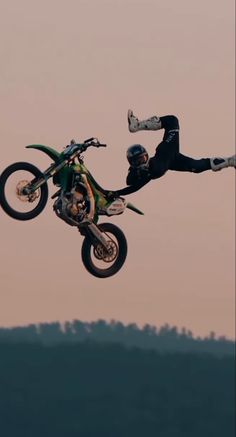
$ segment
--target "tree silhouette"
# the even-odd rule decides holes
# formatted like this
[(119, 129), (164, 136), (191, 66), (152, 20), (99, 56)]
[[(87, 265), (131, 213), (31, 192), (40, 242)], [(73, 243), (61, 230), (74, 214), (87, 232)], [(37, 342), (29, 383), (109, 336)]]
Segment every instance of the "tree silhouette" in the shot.
[(17, 342), (23, 341), (32, 342), (40, 342), (47, 345), (62, 343), (71, 343), (89, 341), (112, 343), (119, 343), (131, 347), (135, 346), (145, 349), (154, 349), (159, 351), (200, 352), (206, 352), (221, 355), (235, 353), (235, 343), (221, 335), (218, 339), (216, 335), (212, 330), (206, 338), (194, 337), (191, 331), (184, 327), (179, 331), (176, 326), (171, 327), (168, 323), (158, 328), (146, 323), (141, 329), (134, 323), (125, 325), (121, 322), (113, 320), (110, 323), (102, 319), (92, 322), (83, 322), (79, 320), (68, 321), (63, 324), (58, 322), (50, 323), (42, 323), (38, 325), (31, 325), (23, 327), (5, 328), (0, 328), (0, 341), (5, 340)]

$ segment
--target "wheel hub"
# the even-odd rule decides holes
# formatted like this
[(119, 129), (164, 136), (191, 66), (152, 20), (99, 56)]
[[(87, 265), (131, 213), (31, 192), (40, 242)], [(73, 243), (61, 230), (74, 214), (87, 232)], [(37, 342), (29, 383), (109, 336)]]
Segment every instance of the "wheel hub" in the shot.
[(16, 187), (16, 194), (18, 199), (23, 202), (34, 202), (39, 196), (39, 192), (37, 191), (33, 192), (35, 193), (24, 194), (23, 191), (26, 186), (27, 188), (27, 184), (28, 186), (30, 182), (26, 180), (21, 180), (23, 181), (19, 181)]
[(116, 259), (118, 251), (118, 248), (115, 242), (111, 240), (110, 240), (108, 241), (107, 242), (107, 248), (106, 248), (100, 244), (99, 244), (95, 247), (94, 248), (94, 256), (98, 259), (108, 263), (113, 261)]

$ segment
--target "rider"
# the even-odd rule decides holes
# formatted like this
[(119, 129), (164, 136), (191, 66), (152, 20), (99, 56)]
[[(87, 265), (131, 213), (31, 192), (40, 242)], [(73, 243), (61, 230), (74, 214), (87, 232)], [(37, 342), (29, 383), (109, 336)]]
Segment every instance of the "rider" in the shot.
[(127, 151), (127, 158), (130, 165), (126, 181), (128, 186), (112, 193), (119, 196), (130, 194), (137, 191), (151, 180), (159, 178), (165, 174), (169, 170), (199, 173), (209, 170), (218, 171), (224, 168), (231, 167), (236, 168), (236, 155), (226, 158), (219, 157), (196, 159), (191, 158), (184, 155), (179, 152), (179, 123), (177, 117), (173, 115), (161, 116), (163, 117), (153, 116), (145, 120), (140, 120), (134, 115), (132, 110), (128, 110), (128, 129), (132, 133), (142, 130), (150, 130), (155, 131), (160, 129), (164, 129), (164, 134), (162, 142), (156, 147), (156, 151), (154, 157), (149, 157), (148, 153), (145, 148), (140, 144), (135, 144), (129, 147)]

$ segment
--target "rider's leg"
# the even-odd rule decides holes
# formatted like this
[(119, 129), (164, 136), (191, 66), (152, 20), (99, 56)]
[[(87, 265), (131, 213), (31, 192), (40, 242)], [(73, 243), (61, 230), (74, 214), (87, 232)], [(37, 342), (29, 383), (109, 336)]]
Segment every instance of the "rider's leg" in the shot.
[[(150, 164), (151, 171), (153, 176), (158, 178), (164, 174), (169, 169), (179, 153), (179, 133), (178, 129), (168, 130), (168, 127), (167, 127), (164, 134), (163, 141), (157, 146), (155, 156), (149, 160)], [(166, 120), (164, 120), (165, 125)], [(175, 121), (176, 122), (177, 118)]]
[(161, 119), (157, 116), (153, 116), (145, 120), (140, 120), (135, 116), (134, 115), (132, 110), (128, 110), (128, 127), (130, 132), (136, 132), (142, 130), (158, 130), (162, 128)]
[(128, 123), (130, 132), (136, 132), (142, 130), (158, 130), (164, 128), (165, 130), (163, 140), (157, 148), (155, 158), (158, 158), (159, 162), (157, 166), (157, 159), (155, 159), (155, 165), (162, 169), (163, 174), (168, 169), (179, 171), (185, 171), (199, 173), (208, 170), (218, 171), (224, 168), (231, 167), (236, 168), (236, 155), (224, 158), (205, 158), (198, 160), (179, 154), (179, 137), (178, 133), (179, 129), (179, 125), (177, 117), (170, 115), (161, 117), (155, 116), (149, 118), (145, 120), (140, 120), (134, 116), (133, 111), (129, 110), (128, 113)]
[(175, 158), (172, 162), (169, 168), (171, 170), (186, 172), (189, 172), (200, 173), (204, 171), (212, 169), (211, 168), (210, 160), (209, 158), (197, 160), (179, 153), (175, 156)]
[(177, 171), (200, 173), (209, 170), (218, 171), (224, 168), (231, 167), (236, 167), (236, 155), (228, 158), (203, 158), (197, 160), (183, 155), (178, 153), (175, 157), (171, 164), (169, 169)]
[(158, 130), (163, 128), (167, 130), (174, 129), (179, 129), (179, 125), (177, 117), (170, 115), (162, 117), (156, 116), (156, 115), (149, 118), (145, 120), (140, 120), (135, 116), (134, 115), (132, 110), (128, 110), (128, 127), (130, 132), (136, 132), (142, 130)]

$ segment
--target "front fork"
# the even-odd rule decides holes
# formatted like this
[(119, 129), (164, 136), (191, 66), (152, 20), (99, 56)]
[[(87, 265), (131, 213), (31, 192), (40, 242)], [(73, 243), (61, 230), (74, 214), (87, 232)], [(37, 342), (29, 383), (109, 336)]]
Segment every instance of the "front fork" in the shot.
[(28, 186), (24, 187), (22, 191), (22, 194), (26, 195), (30, 195), (31, 194), (38, 190), (43, 184), (47, 183), (48, 179), (49, 179), (62, 169), (68, 162), (69, 161), (64, 161), (59, 164), (52, 164), (43, 174), (42, 172), (42, 177), (33, 179)]
[[(87, 228), (86, 232), (92, 240), (92, 241), (95, 247), (98, 241), (107, 251), (109, 246), (103, 234), (99, 229), (98, 227), (93, 221), (95, 213), (95, 200), (92, 189), (90, 185), (86, 175), (85, 174), (81, 174), (81, 176), (82, 180), (86, 187), (87, 193), (89, 199), (90, 207), (89, 213), (87, 216), (89, 223), (85, 225)], [(79, 227), (79, 231), (82, 233), (80, 229)], [(83, 228), (83, 223), (82, 226)]]
[(103, 233), (101, 232), (96, 224), (92, 222), (93, 223), (85, 223), (78, 227), (78, 229), (81, 234), (82, 235), (89, 238), (91, 240), (94, 247), (99, 243), (108, 251), (109, 247), (109, 244), (103, 235)]

